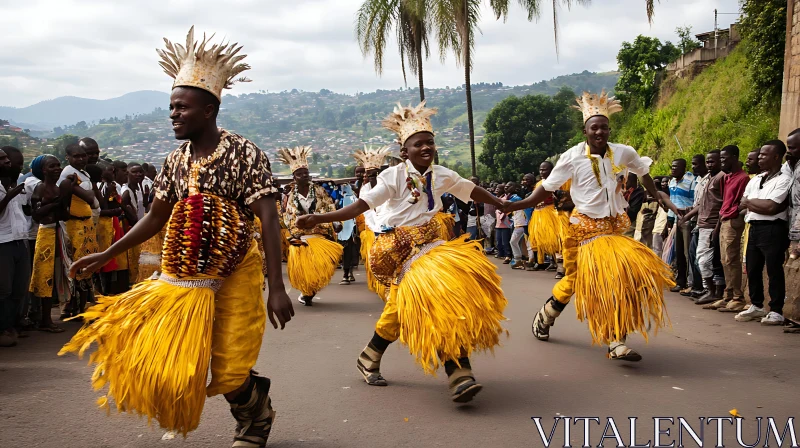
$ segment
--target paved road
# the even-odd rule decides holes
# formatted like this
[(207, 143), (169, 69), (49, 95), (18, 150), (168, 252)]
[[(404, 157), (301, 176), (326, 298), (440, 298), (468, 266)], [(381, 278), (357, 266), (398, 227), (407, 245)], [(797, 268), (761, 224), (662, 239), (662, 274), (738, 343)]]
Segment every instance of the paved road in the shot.
[[(757, 416), (775, 417), (781, 431), (788, 417), (798, 415), (800, 337), (754, 323), (736, 323), (731, 315), (702, 310), (678, 295), (668, 293), (668, 307), (673, 326), (645, 344), (640, 336), (629, 341), (645, 358), (638, 364), (609, 361), (605, 356), (605, 348), (592, 345), (586, 326), (576, 320), (570, 307), (552, 330), (550, 343), (538, 342), (530, 333), (531, 318), (549, 295), (553, 283), (552, 273), (513, 271), (502, 265), (503, 286), (510, 303), (506, 313), (511, 336), (496, 353), (475, 356), (472, 367), (485, 388), (472, 404), (457, 406), (448, 399), (445, 373), (436, 378), (424, 376), (403, 346), (393, 346), (385, 353), (382, 371), (391, 385), (385, 388), (367, 387), (355, 368), (357, 356), (370, 337), (383, 304), (364, 287), (362, 270), (356, 272), (357, 283), (350, 286), (329, 285), (312, 308), (298, 307), (296, 317), (283, 332), (269, 328), (256, 369), (273, 379), (272, 397), (278, 413), (270, 447), (520, 447), (543, 446), (532, 417), (542, 417), (545, 434), (549, 434), (555, 416), (600, 417), (603, 425), (591, 424), (590, 443), (597, 447), (608, 416), (614, 418), (625, 445), (630, 444), (628, 417), (639, 417), (637, 442), (644, 443), (653, 438), (653, 417), (685, 417), (699, 433), (698, 417), (726, 417), (734, 407), (742, 415), (745, 441), (752, 444), (756, 439)], [(90, 368), (74, 356), (59, 358), (54, 354), (76, 329), (76, 324), (65, 323), (69, 331), (60, 335), (36, 333), (15, 348), (0, 350), (0, 447), (157, 447), (162, 446), (229, 447), (233, 424), (223, 397), (208, 399), (200, 427), (186, 439), (162, 440), (164, 432), (131, 415), (107, 416), (93, 405), (97, 396), (90, 388)], [(572, 445), (581, 446), (583, 439), (583, 422), (571, 426)], [(736, 446), (734, 428), (724, 423), (725, 446)], [(705, 426), (706, 447), (716, 441), (716, 423)], [(665, 444), (676, 437), (677, 425), (665, 424), (661, 428), (672, 428), (672, 437), (662, 437)], [(563, 421), (556, 431), (556, 445), (563, 445)], [(684, 445), (696, 446), (684, 433)], [(793, 424), (800, 438), (800, 421)], [(605, 446), (615, 446), (614, 439), (608, 439)], [(763, 421), (761, 447), (767, 423)]]

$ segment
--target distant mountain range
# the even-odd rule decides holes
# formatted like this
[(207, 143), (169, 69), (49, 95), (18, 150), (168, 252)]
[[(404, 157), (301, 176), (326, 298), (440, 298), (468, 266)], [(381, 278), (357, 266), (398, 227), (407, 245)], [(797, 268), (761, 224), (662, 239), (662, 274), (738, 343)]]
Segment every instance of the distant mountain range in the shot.
[(154, 91), (137, 91), (115, 98), (99, 100), (67, 96), (41, 102), (22, 108), (17, 108), (0, 106), (0, 118), (8, 120), (13, 124), (20, 127), (37, 131), (51, 131), (54, 127), (74, 124), (82, 121), (89, 122), (116, 117), (121, 119), (128, 115), (149, 113), (158, 107), (166, 108), (169, 101), (169, 93)]

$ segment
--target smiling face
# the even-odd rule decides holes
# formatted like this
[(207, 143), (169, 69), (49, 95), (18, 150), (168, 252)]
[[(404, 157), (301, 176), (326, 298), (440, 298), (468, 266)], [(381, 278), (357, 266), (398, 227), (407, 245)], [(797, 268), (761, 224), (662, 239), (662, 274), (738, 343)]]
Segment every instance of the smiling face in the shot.
[(720, 164), (721, 170), (727, 173), (731, 173), (734, 167), (734, 163), (736, 163), (736, 158), (732, 154), (725, 150), (722, 150), (720, 154)]
[(209, 125), (213, 125), (212, 119), (216, 117), (217, 106), (213, 95), (200, 89), (185, 87), (176, 87), (171, 93), (169, 106), (170, 112), (169, 116), (173, 126), (173, 130), (176, 139), (183, 140), (191, 139), (201, 134)]
[(61, 162), (55, 157), (49, 156), (44, 160), (43, 167), (43, 174), (47, 182), (56, 183), (62, 171)]
[(543, 162), (542, 164), (541, 162), (539, 169), (540, 175), (543, 179), (547, 179), (549, 176), (551, 172), (553, 167), (551, 163), (547, 162)]
[(69, 148), (66, 154), (67, 162), (73, 167), (78, 170), (82, 170), (86, 167), (88, 160), (86, 153), (84, 149), (78, 145), (74, 145)]
[(592, 148), (599, 149), (606, 149), (610, 133), (609, 119), (604, 116), (595, 116), (587, 120), (584, 126), (583, 133), (587, 141)]
[(428, 168), (433, 162), (436, 151), (436, 147), (433, 134), (426, 132), (420, 132), (413, 135), (407, 139), (403, 146), (407, 150), (408, 158), (416, 167)]
[(661, 181), (661, 190), (667, 193), (669, 192), (669, 178), (670, 177), (664, 176)]
[(511, 182), (505, 185), (505, 192), (507, 195), (511, 195), (517, 192), (517, 184)]

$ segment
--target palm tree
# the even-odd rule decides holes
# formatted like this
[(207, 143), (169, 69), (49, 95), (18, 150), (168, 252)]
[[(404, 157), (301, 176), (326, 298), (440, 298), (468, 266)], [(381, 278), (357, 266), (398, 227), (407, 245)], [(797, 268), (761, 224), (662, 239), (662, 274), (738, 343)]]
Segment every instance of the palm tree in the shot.
[(477, 175), (476, 160), (474, 142), (474, 126), (470, 76), (472, 68), (475, 29), (479, 31), (478, 26), (481, 0), (431, 0), (433, 17), (433, 23), (437, 31), (440, 56), (443, 63), (448, 49), (453, 50), (457, 64), (463, 66), (465, 73), (465, 86), (470, 144), (471, 167), (473, 176)]
[(404, 81), (407, 85), (406, 74), (406, 62), (412, 74), (417, 75), (420, 93), (420, 101), (424, 100), (423, 58), (427, 59), (430, 53), (428, 35), (427, 2), (423, 0), (365, 0), (358, 12), (356, 24), (356, 33), (358, 42), (365, 57), (370, 53), (374, 53), (374, 65), (377, 73), (381, 75), (383, 68), (384, 51), (393, 26), (397, 34), (397, 38)]

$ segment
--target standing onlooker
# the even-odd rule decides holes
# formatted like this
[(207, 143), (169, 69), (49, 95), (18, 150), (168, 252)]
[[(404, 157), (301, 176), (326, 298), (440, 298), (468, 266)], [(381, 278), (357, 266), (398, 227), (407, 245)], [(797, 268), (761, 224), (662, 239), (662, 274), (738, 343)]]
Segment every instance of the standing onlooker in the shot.
[[(513, 229), (510, 240), (510, 242), (513, 258), (511, 265), (512, 269), (524, 270), (525, 266), (522, 260), (523, 253), (527, 254), (527, 246), (525, 242), (525, 231), (528, 225), (528, 219), (524, 210), (520, 210), (513, 213), (512, 217)], [(506, 187), (506, 192), (508, 196), (508, 201), (513, 202), (523, 200), (517, 192), (519, 188), (516, 182), (509, 182)]]
[[(468, 208), (467, 217), (467, 223), (466, 230), (469, 234), (471, 240), (475, 240), (479, 239), (478, 222), (478, 218), (480, 214), (480, 209), (482, 204), (475, 203), (474, 201), (469, 201), (467, 204)], [(480, 182), (477, 176), (470, 177), (470, 181), (477, 186), (479, 186)]]
[[(686, 171), (687, 165), (685, 159), (676, 159), (672, 162), (671, 171), (672, 178), (669, 183), (669, 194), (671, 202), (680, 210), (684, 211), (693, 206), (696, 183), (696, 177), (691, 173)], [(686, 222), (683, 226), (679, 226), (675, 234), (676, 258), (677, 271), (676, 286), (671, 289), (672, 292), (686, 292), (688, 284), (688, 260), (691, 237), (691, 222)], [(678, 218), (671, 209), (668, 213), (668, 224), (670, 228), (677, 223)]]
[[(659, 206), (657, 210), (653, 230), (652, 248), (657, 255), (661, 258), (663, 253), (664, 239), (668, 230), (667, 228), (668, 220), (668, 211), (663, 207)], [(668, 195), (669, 191), (669, 186), (668, 186), (670, 178), (669, 176), (658, 177), (658, 181), (654, 180), (654, 184), (659, 190), (661, 192)]]
[(792, 174), (791, 200), (792, 204), (792, 216), (790, 216), (790, 231), (789, 235), (791, 244), (791, 256), (794, 258), (800, 258), (800, 226), (800, 127), (791, 132), (787, 139), (787, 163), (791, 162)]
[[(496, 209), (496, 234), (498, 257), (504, 259), (504, 264), (509, 264), (511, 261), (511, 245), (510, 247), (511, 229), (512, 223), (509, 216), (505, 214), (502, 210)], [(504, 184), (499, 184), (494, 194), (501, 200), (505, 200), (509, 197), (506, 193), (506, 188)]]
[[(480, 224), (484, 237), (484, 252), (487, 254), (492, 254), (496, 253), (495, 245), (496, 246), (495, 226), (496, 218), (496, 207), (492, 204), (485, 203), (487, 204), (480, 204), (483, 211), (483, 214), (480, 219)], [(495, 189), (489, 190), (490, 191), (495, 191)]]
[[(697, 227), (698, 241), (696, 251), (696, 258), (703, 284), (704, 293), (696, 299), (695, 303), (699, 305), (705, 305), (722, 299), (725, 287), (724, 275), (719, 253), (720, 249), (718, 235), (715, 230), (719, 221), (719, 213), (722, 205), (723, 197), (722, 185), (725, 173), (721, 171), (721, 151), (713, 150), (707, 154), (706, 159), (707, 174), (704, 178), (702, 190), (698, 190), (695, 198), (699, 198), (696, 206), (681, 220), (687, 220), (697, 215)], [(702, 184), (698, 182), (698, 188)]]
[(24, 333), (18, 332), (15, 327), (21, 307), (27, 291), (30, 278), (30, 266), (27, 239), (29, 229), (23, 210), (23, 204), (25, 197), (23, 193), (24, 185), (17, 182), (23, 163), (23, 156), (17, 148), (9, 146), (0, 148), (0, 347), (11, 347), (16, 345), (18, 337), (25, 337)]
[[(746, 220), (750, 226), (746, 258), (746, 265), (751, 305), (748, 309), (737, 314), (735, 318), (739, 322), (759, 319), (763, 325), (782, 325), (784, 321), (782, 314), (786, 291), (783, 264), (785, 252), (788, 246), (788, 215), (785, 202), (789, 194), (792, 178), (781, 170), (781, 162), (786, 152), (786, 147), (781, 140), (770, 140), (760, 150), (758, 162), (763, 172), (749, 181), (739, 208), (747, 210)], [(763, 271), (766, 264), (771, 308), (768, 314), (763, 308), (764, 298)]]
[(730, 145), (723, 148), (720, 153), (720, 162), (721, 170), (725, 173), (722, 184), (723, 196), (719, 214), (719, 219), (715, 231), (719, 235), (720, 245), (720, 259), (723, 269), (725, 280), (725, 290), (724, 297), (719, 300), (703, 307), (709, 309), (715, 309), (725, 312), (741, 312), (745, 307), (745, 302), (742, 286), (742, 238), (745, 227), (744, 214), (740, 213), (739, 206), (746, 186), (750, 179), (748, 175), (742, 168), (739, 158), (739, 147)]

